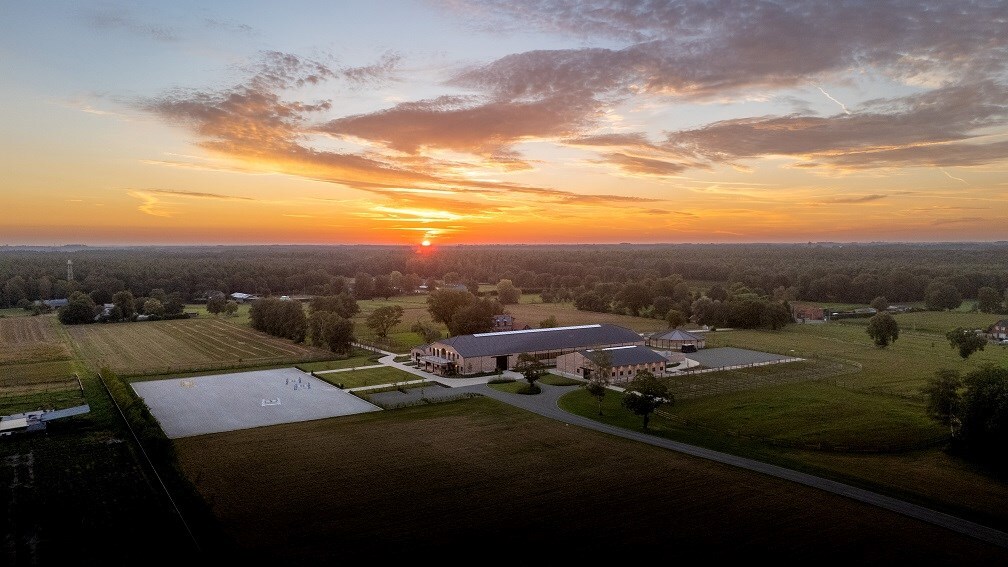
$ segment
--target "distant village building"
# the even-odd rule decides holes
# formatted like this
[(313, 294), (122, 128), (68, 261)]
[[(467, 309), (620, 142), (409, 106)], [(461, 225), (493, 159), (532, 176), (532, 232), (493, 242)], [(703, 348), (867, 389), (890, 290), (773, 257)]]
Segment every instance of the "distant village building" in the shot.
[(821, 307), (805, 304), (791, 303), (793, 320), (798, 323), (803, 323), (811, 321), (826, 321), (826, 310)]
[(999, 320), (990, 327), (988, 331), (992, 339), (1001, 340), (1008, 339), (1008, 320)]
[(643, 337), (630, 329), (610, 324), (587, 325), (494, 332), (455, 336), (412, 349), (411, 356), (420, 369), (441, 375), (486, 373), (514, 369), (519, 354), (528, 353), (535, 356), (546, 365), (553, 365), (559, 357), (579, 350), (644, 344)]
[(238, 303), (243, 303), (257, 299), (258, 297), (252, 294), (237, 292), (229, 294), (231, 299)]
[(505, 331), (510, 331), (520, 329), (519, 325), (517, 325), (513, 316), (509, 314), (501, 314), (493, 316), (493, 326), (492, 331), (496, 332)]
[(604, 356), (608, 355), (609, 379), (611, 383), (621, 383), (631, 381), (641, 370), (646, 370), (659, 377), (664, 376), (668, 359), (648, 347), (640, 345), (631, 345), (605, 348), (580, 350), (557, 357), (556, 364), (557, 371), (585, 379), (591, 379), (594, 373), (599, 371), (599, 362), (604, 361)]

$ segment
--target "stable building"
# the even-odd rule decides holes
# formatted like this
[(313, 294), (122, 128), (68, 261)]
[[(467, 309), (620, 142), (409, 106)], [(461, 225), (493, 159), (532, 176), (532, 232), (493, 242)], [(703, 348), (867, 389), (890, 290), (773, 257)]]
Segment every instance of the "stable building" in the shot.
[(696, 335), (679, 329), (675, 329), (664, 333), (650, 337), (648, 341), (648, 346), (659, 349), (686, 352), (694, 352), (705, 347), (705, 339), (701, 336)]
[(467, 375), (513, 370), (521, 353), (532, 354), (545, 365), (554, 365), (558, 357), (581, 350), (623, 346), (644, 345), (644, 338), (634, 331), (623, 327), (607, 324), (586, 325), (494, 332), (463, 335), (441, 340), (412, 349), (410, 355), (420, 369), (440, 375)]
[(646, 370), (659, 377), (664, 376), (668, 359), (650, 348), (640, 345), (622, 346), (599, 349), (582, 350), (559, 356), (556, 362), (556, 371), (588, 380), (604, 366), (609, 368), (609, 382), (614, 383), (627, 382), (633, 379), (639, 371)]

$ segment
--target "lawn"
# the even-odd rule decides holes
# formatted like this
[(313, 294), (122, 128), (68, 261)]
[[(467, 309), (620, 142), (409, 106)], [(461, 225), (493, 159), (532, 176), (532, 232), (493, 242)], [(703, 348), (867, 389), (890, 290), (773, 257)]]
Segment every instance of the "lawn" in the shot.
[(329, 351), (294, 343), (221, 320), (209, 319), (184, 319), (159, 321), (69, 326), (69, 332), (86, 362), (94, 369), (107, 367), (122, 375), (161, 374), (216, 369), (231, 369), (253, 366), (323, 360), (334, 356)]
[(383, 366), (378, 368), (373, 368), (313, 374), (318, 378), (326, 381), (334, 385), (341, 385), (345, 388), (355, 388), (399, 383), (422, 379), (418, 376), (394, 367)]
[(379, 360), (383, 355), (360, 349), (354, 349), (353, 355), (347, 358), (331, 360), (301, 363), (296, 366), (306, 372), (353, 368), (377, 364)]
[(672, 549), (677, 557), (798, 563), (832, 560), (862, 564), (915, 563), (997, 564), (1006, 560), (1005, 551), (938, 528), (828, 493), (614, 436), (574, 427), (484, 398), (480, 398), (182, 439), (174, 442), (183, 469), (201, 492), (241, 551), (232, 561), (301, 563), (380, 556), (385, 560), (415, 560), (418, 554), (467, 553), (494, 543), (493, 563), (524, 563), (530, 556), (587, 562), (617, 550), (624, 558)]
[(197, 317), (201, 318), (218, 319), (224, 320), (237, 325), (250, 326), (249, 312), (251, 304), (246, 303), (238, 305), (238, 309), (234, 315), (230, 316), (222, 313), (215, 315), (208, 312), (206, 308), (206, 304), (186, 304), (184, 311), (191, 313), (197, 313)]

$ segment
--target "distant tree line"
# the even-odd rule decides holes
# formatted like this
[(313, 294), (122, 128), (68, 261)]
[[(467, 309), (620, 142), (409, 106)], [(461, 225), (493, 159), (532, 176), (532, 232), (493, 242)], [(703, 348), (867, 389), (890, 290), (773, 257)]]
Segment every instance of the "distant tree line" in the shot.
[[(773, 302), (798, 300), (866, 304), (881, 296), (894, 303), (924, 301), (933, 309), (952, 308), (966, 299), (977, 299), (979, 309), (994, 313), (1004, 312), (1008, 273), (1008, 246), (1004, 243), (949, 243), (943, 244), (816, 244), (505, 246), (448, 246), (424, 255), (406, 246), (273, 246), (130, 248), (84, 249), (71, 252), (0, 249), (0, 307), (26, 306), (39, 299), (68, 298), (72, 291), (83, 291), (97, 304), (111, 303), (113, 294), (128, 289), (138, 298), (151, 297), (157, 288), (185, 303), (207, 301), (212, 293), (244, 292), (260, 295), (352, 295), (356, 300), (388, 297), (443, 285), (464, 288), (476, 295), (479, 283), (496, 285), (496, 289), (482, 294), (506, 306), (522, 293), (540, 293), (545, 301), (574, 302), (580, 309), (621, 311), (664, 318), (671, 309), (691, 317), (686, 305), (706, 295), (712, 302), (728, 300), (696, 292), (698, 282), (707, 290), (715, 283), (727, 291), (740, 288)], [(75, 280), (66, 280), (66, 259), (73, 259)]]

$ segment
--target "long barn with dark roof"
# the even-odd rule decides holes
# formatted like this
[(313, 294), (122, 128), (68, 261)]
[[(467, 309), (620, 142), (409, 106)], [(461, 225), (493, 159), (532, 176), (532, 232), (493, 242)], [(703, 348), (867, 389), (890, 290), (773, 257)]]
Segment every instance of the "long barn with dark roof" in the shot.
[(463, 335), (441, 340), (413, 349), (410, 353), (420, 369), (443, 375), (467, 375), (513, 369), (517, 363), (518, 355), (525, 353), (532, 354), (545, 364), (552, 365), (559, 356), (586, 349), (620, 346), (644, 345), (644, 338), (633, 330), (610, 324), (585, 325), (521, 330)]

